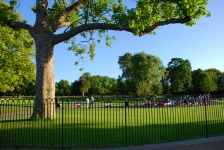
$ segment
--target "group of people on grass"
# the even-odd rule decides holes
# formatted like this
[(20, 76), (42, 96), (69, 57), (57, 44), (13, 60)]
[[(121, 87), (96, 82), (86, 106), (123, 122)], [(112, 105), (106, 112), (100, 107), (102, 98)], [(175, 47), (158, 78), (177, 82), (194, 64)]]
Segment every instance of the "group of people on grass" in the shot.
[(95, 100), (93, 95), (89, 97), (87, 95), (86, 98), (86, 105), (87, 103), (86, 107), (88, 108), (93, 107), (94, 100)]
[(173, 101), (171, 102), (169, 99), (169, 97), (165, 97), (163, 101), (157, 102), (156, 103), (156, 99), (155, 96), (151, 96), (147, 98), (145, 98), (145, 99), (142, 103), (142, 105), (136, 100), (135, 102), (135, 106), (141, 106), (153, 107), (151, 108), (155, 107), (155, 105), (165, 106), (166, 104), (169, 105), (169, 104), (172, 105), (182, 106), (183, 104), (183, 106), (196, 105), (209, 105), (211, 100), (212, 99), (210, 94), (199, 94), (198, 96), (194, 97), (195, 96), (186, 95), (179, 97), (181, 98), (176, 101), (177, 102)]
[[(199, 94), (199, 96), (193, 97), (195, 96), (186, 95), (179, 97), (181, 98), (177, 100), (175, 104), (178, 106), (182, 106), (182, 105), (186, 106), (193, 105), (199, 105), (210, 104), (211, 96), (210, 94)], [(134, 107), (135, 106), (137, 107), (141, 106), (145, 106), (153, 108), (157, 104), (155, 96), (151, 96), (147, 98), (140, 103), (139, 102), (136, 98), (135, 103)], [(86, 100), (86, 108), (90, 108), (94, 106), (93, 105), (95, 99), (93, 95), (89, 96), (86, 96), (85, 102)], [(59, 97), (58, 95), (55, 99), (56, 108), (57, 107), (61, 107), (61, 104), (59, 102)], [(169, 102), (169, 98), (167, 97), (164, 99), (165, 100), (159, 103), (162, 107), (162, 104), (167, 103)], [(129, 103), (127, 97), (125, 100), (125, 106), (129, 106)], [(76, 105), (77, 107), (81, 107), (81, 103), (79, 102), (77, 102)], [(105, 107), (109, 107), (110, 106), (109, 103), (105, 102)], [(69, 104), (69, 99), (68, 102)]]
[(136, 99), (135, 104), (136, 107), (142, 106), (140, 105), (147, 107), (145, 106), (151, 107), (155, 107), (156, 103), (156, 99), (155, 96), (151, 96), (147, 98), (145, 98), (142, 102), (142, 104), (140, 104)]
[[(95, 100), (93, 95), (91, 96), (86, 96), (86, 105), (87, 103), (86, 107), (88, 108), (93, 107), (94, 100)], [(58, 96), (56, 96), (55, 100), (55, 104), (57, 108), (59, 107), (60, 109), (61, 106), (60, 101), (60, 97)], [(81, 102), (77, 102), (76, 105), (77, 107), (81, 107)], [(69, 107), (69, 105), (70, 100), (69, 99), (65, 100), (67, 101)]]
[(211, 96), (210, 94), (199, 94), (199, 96), (195, 96), (197, 97), (187, 95), (181, 96), (179, 100), (178, 99), (177, 104), (178, 106), (185, 105), (183, 106), (194, 105), (199, 105), (210, 104)]

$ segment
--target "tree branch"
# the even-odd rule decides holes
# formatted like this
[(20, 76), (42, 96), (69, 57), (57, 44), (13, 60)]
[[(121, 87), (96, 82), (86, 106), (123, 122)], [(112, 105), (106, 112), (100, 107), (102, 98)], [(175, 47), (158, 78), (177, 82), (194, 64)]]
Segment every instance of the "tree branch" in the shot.
[(187, 17), (181, 19), (173, 18), (172, 19), (163, 21), (157, 22), (153, 25), (147, 28), (139, 33), (139, 36), (142, 36), (149, 33), (155, 29), (156, 28), (160, 26), (162, 26), (170, 24), (175, 24), (179, 23), (181, 24), (186, 23), (192, 20), (191, 19), (189, 16), (185, 16)]
[[(84, 24), (79, 26), (74, 29), (68, 31), (61, 34), (55, 35), (55, 37), (53, 41), (54, 44), (57, 44), (64, 41), (69, 39), (73, 37), (82, 32), (90, 30), (107, 30), (122, 31), (126, 31), (132, 33), (134, 33), (134, 30), (131, 28), (127, 26), (115, 24), (101, 23), (93, 23), (89, 24)], [(142, 31), (140, 31), (139, 36), (142, 36), (151, 32), (156, 28), (160, 26), (164, 26), (164, 25), (181, 23), (181, 24), (189, 22), (192, 19), (188, 16), (186, 17), (181, 19), (175, 18), (168, 20), (157, 22), (153, 25), (149, 27)]]
[(9, 24), (9, 27), (13, 28), (18, 27), (16, 28), (21, 28), (29, 31), (30, 32), (31, 32), (32, 26), (29, 25), (24, 23), (18, 22), (9, 22), (8, 26)]
[(81, 8), (82, 6), (86, 4), (89, 0), (80, 0), (76, 2), (63, 10), (64, 11), (59, 12), (51, 22), (54, 24), (53, 27), (54, 25), (53, 29), (56, 30), (64, 25), (64, 23), (63, 23), (66, 17), (70, 15)]
[(53, 41), (54, 44), (58, 44), (59, 43), (69, 39), (73, 37), (82, 32), (92, 30), (109, 30), (120, 31), (124, 30), (122, 31), (127, 31), (133, 33), (134, 31), (130, 28), (129, 27), (115, 24), (101, 23), (91, 23), (89, 24), (84, 24), (79, 26), (74, 29), (68, 31), (61, 34), (55, 35), (55, 37)]

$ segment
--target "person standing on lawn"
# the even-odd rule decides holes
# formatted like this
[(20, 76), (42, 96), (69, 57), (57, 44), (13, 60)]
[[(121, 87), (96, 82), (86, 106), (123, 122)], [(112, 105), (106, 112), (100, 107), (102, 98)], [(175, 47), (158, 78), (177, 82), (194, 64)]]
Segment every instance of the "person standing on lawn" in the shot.
[(95, 101), (93, 94), (90, 98), (90, 108), (92, 106), (93, 108), (94, 99)]
[(86, 96), (86, 107), (89, 108), (89, 104), (90, 102), (88, 96)]

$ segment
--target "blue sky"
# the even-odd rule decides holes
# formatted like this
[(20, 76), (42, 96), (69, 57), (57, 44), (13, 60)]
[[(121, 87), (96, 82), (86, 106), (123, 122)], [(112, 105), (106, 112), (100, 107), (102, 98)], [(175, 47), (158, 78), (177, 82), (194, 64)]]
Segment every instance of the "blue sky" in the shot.
[[(170, 25), (162, 27), (156, 30), (156, 35), (146, 35), (142, 37), (136, 37), (127, 32), (109, 31), (110, 35), (113, 35), (118, 39), (113, 42), (111, 49), (103, 43), (98, 44), (95, 51), (96, 55), (93, 61), (89, 60), (89, 57), (85, 57), (85, 63), (80, 62), (80, 66), (75, 66), (74, 64), (79, 58), (76, 57), (73, 52), (67, 51), (68, 45), (63, 43), (56, 45), (54, 50), (55, 60), (55, 82), (58, 82), (62, 79), (72, 82), (79, 79), (79, 78), (83, 73), (88, 72), (92, 75), (96, 75), (107, 76), (115, 78), (122, 74), (118, 64), (118, 58), (128, 52), (134, 54), (143, 51), (148, 54), (154, 55), (158, 57), (162, 60), (164, 66), (167, 67), (168, 62), (173, 58), (177, 57), (180, 58), (187, 59), (191, 62), (192, 70), (195, 70), (199, 68), (204, 70), (211, 68), (215, 68), (223, 72), (224, 70), (224, 1), (220, 0), (210, 0), (207, 8), (211, 13), (211, 17), (209, 18), (204, 17), (198, 20), (198, 24), (191, 27), (183, 25)], [(29, 24), (34, 24), (35, 15), (28, 9), (34, 4), (34, 0), (27, 1), (21, 0), (19, 10)], [(85, 71), (78, 71), (82, 66)]]

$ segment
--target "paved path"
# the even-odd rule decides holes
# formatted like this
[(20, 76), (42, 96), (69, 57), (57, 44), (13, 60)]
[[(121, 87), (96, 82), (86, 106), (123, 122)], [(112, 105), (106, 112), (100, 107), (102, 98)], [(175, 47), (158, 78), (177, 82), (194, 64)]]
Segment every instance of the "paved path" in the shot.
[(117, 148), (101, 149), (102, 150), (224, 150), (224, 136), (216, 136), (218, 137), (203, 138), (199, 139), (189, 140), (183, 141), (171, 142), (156, 144), (152, 144), (140, 146), (124, 147)]
[[(202, 138), (198, 139), (190, 140), (183, 141), (171, 142), (156, 144), (152, 144), (139, 146), (123, 147), (116, 148), (100, 149), (92, 149), (95, 150), (224, 150), (224, 136), (216, 136), (218, 137)], [(6, 150), (35, 150), (33, 149), (3, 149)], [(40, 150), (49, 150), (47, 149), (37, 149)], [(64, 149), (67, 150), (76, 150), (74, 149)], [(1, 146), (0, 149), (1, 150), (2, 150)], [(61, 149), (56, 149), (59, 150)]]

